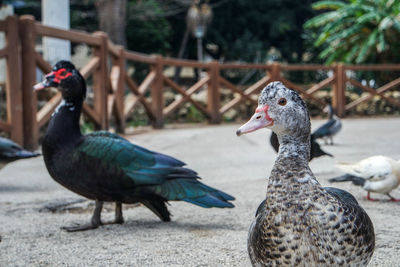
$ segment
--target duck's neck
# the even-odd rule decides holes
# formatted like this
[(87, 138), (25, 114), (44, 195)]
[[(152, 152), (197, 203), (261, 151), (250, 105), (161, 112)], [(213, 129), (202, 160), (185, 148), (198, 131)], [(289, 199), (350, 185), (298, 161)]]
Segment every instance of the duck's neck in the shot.
[(309, 167), (310, 140), (309, 136), (296, 137), (283, 135), (278, 135), (280, 144), (278, 156), (273, 167), (268, 183), (267, 195), (268, 203), (284, 199), (295, 198), (299, 198), (298, 193), (307, 188), (311, 188), (319, 185)]
[(50, 146), (54, 148), (59, 148), (74, 142), (82, 136), (79, 125), (80, 114), (82, 109), (82, 101), (74, 101), (70, 102), (63, 100), (56, 109), (52, 115), (47, 131), (45, 139), (43, 145)]
[(283, 163), (288, 160), (295, 158), (300, 162), (308, 166), (309, 159), (310, 155), (310, 136), (304, 136), (296, 137), (285, 135), (279, 135), (278, 138), (280, 144), (278, 156), (276, 162), (280, 162)]
[(332, 107), (329, 106), (328, 115), (329, 120), (333, 119), (335, 115), (333, 111)]

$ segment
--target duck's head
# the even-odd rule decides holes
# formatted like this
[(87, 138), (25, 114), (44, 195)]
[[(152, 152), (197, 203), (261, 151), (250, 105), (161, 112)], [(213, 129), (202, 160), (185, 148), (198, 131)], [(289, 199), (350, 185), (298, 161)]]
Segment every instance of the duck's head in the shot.
[(305, 103), (296, 91), (287, 88), (280, 82), (270, 82), (262, 91), (258, 100), (258, 106), (254, 114), (247, 123), (241, 126), (236, 133), (238, 136), (255, 131), (262, 128), (267, 128), (272, 130), (279, 136), (283, 135), (301, 137), (308, 139), (310, 134), (310, 123), (308, 110)]
[(86, 95), (86, 85), (84, 79), (79, 72), (71, 62), (63, 60), (56, 63), (53, 68), (51, 72), (46, 75), (44, 80), (34, 86), (34, 90), (41, 90), (45, 88), (52, 87), (58, 88), (61, 92), (63, 97), (66, 101), (72, 102), (79, 101), (83, 101)]

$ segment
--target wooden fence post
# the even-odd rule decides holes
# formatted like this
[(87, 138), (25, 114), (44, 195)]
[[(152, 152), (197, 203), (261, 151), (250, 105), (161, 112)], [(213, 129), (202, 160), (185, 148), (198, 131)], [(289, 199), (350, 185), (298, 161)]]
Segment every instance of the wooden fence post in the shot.
[(336, 110), (336, 112), (339, 117), (344, 117), (345, 115), (345, 106), (346, 98), (345, 100), (346, 83), (345, 68), (343, 64), (344, 63), (340, 63), (335, 66), (335, 68), (336, 82), (333, 87), (332, 107)]
[(7, 99), (7, 120), (11, 125), (11, 131), (10, 136), (12, 140), (23, 146), (24, 144), (23, 121), (23, 100), (21, 86), (21, 70), (20, 42), (18, 34), (18, 18), (15, 16), (10, 16), (6, 18), (7, 27), (6, 31), (7, 65), (6, 91)]
[(36, 93), (32, 90), (36, 80), (35, 39), (36, 35), (35, 30), (35, 21), (33, 16), (25, 15), (20, 17), (19, 31), (20, 35), (21, 45), (22, 73), (23, 106), (24, 128), (23, 126), (24, 134), (24, 146), (29, 149), (36, 149), (38, 145), (39, 130), (36, 115), (37, 117), (37, 98)]
[(221, 122), (221, 115), (219, 111), (220, 107), (220, 95), (219, 80), (220, 70), (219, 63), (216, 61), (211, 61), (213, 62), (209, 63), (210, 67), (209, 74), (210, 80), (208, 86), (208, 101), (207, 106), (208, 110), (210, 113), (211, 117), (210, 119), (210, 123), (214, 123), (216, 124)]
[(152, 107), (154, 112), (155, 118), (153, 122), (153, 127), (156, 128), (162, 128), (164, 123), (163, 114), (163, 105), (164, 107), (163, 98), (163, 83), (164, 85), (163, 76), (163, 66), (162, 57), (158, 55), (156, 57), (156, 62), (154, 67), (155, 75), (155, 79), (151, 87)]
[(109, 84), (108, 75), (109, 75), (107, 65), (108, 61), (107, 39), (108, 39), (107, 35), (103, 32), (95, 32), (94, 35), (101, 39), (101, 45), (94, 48), (94, 56), (99, 57), (100, 61), (100, 65), (98, 69), (94, 72), (93, 76), (94, 102), (94, 108), (95, 112), (99, 115), (100, 119), (99, 128), (104, 130), (108, 128), (108, 122), (109, 124), (107, 106)]
[(271, 81), (280, 81), (280, 63), (276, 62), (273, 62), (271, 66), (270, 77), (271, 77)]
[(117, 87), (115, 91), (114, 90), (115, 100), (115, 109), (117, 117), (118, 128), (118, 132), (123, 133), (124, 133), (125, 129), (125, 124), (124, 103), (125, 81), (125, 77), (126, 73), (125, 66), (126, 62), (125, 61), (125, 57), (124, 48), (121, 46), (119, 46), (118, 49), (119, 54), (118, 58), (114, 58), (114, 64), (118, 66), (119, 70), (119, 75), (117, 83)]

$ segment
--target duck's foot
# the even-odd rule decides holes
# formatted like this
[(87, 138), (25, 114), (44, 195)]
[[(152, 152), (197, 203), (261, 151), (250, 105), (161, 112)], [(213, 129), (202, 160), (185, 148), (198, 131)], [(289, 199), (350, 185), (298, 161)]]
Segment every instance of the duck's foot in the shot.
[(95, 205), (95, 209), (93, 215), (91, 219), (91, 223), (88, 224), (63, 227), (60, 228), (67, 231), (67, 232), (71, 232), (84, 231), (98, 228), (102, 223), (101, 222), (101, 213), (103, 205), (103, 201), (97, 201), (96, 199)]
[(368, 192), (366, 197), (365, 198), (366, 200), (371, 201), (380, 201), (377, 199), (371, 198), (370, 196), (370, 192)]
[(333, 139), (334, 138), (330, 137), (330, 145), (333, 146), (334, 144)]
[(388, 201), (395, 202), (400, 202), (400, 199), (397, 199), (390, 195), (391, 194), (385, 194), (391, 199)]
[(122, 220), (116, 220), (116, 219), (112, 221), (102, 222), (102, 225), (106, 225), (119, 224), (123, 224), (124, 222), (123, 218)]
[(91, 222), (90, 224), (78, 225), (73, 226), (69, 226), (61, 227), (61, 229), (66, 231), (68, 232), (72, 232), (83, 231), (95, 229), (99, 227), (101, 225), (93, 225)]

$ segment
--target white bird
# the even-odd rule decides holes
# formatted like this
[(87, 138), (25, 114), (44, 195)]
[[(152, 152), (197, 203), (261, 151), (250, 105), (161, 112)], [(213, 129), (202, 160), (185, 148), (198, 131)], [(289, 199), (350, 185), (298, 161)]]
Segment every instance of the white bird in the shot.
[(370, 198), (370, 192), (385, 194), (389, 197), (391, 201), (400, 201), (400, 199), (397, 199), (390, 195), (391, 191), (399, 186), (400, 182), (400, 162), (388, 157), (379, 155), (381, 156), (373, 156), (362, 160), (356, 163), (340, 163), (336, 166), (347, 173), (341, 176), (329, 179), (330, 182), (338, 182), (351, 181), (353, 184), (361, 186), (368, 192), (367, 196), (367, 200), (375, 201), (376, 199)]

